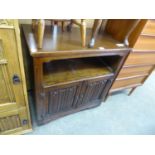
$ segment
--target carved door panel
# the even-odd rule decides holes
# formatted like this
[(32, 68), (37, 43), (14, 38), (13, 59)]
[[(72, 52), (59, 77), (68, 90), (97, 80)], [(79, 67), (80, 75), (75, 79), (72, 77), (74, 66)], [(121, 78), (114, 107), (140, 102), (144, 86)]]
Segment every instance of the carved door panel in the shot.
[(15, 132), (16, 130), (16, 135), (19, 131), (20, 132), (27, 129), (28, 120), (29, 120), (27, 113), (27, 109), (23, 107), (23, 108), (18, 109), (9, 111), (2, 112), (0, 115), (0, 134), (11, 134)]
[(11, 83), (8, 71), (8, 65), (7, 67), (8, 63), (7, 60), (1, 57), (1, 54), (0, 56), (0, 88), (1, 86), (0, 93), (0, 105), (7, 103), (10, 103), (15, 102), (15, 99), (11, 84)]
[[(0, 111), (6, 111), (18, 108), (24, 106), (25, 106), (23, 89), (22, 85), (20, 69), (18, 57), (16, 50), (10, 47), (9, 51), (8, 48), (9, 45), (6, 45), (7, 42), (3, 41), (0, 37), (0, 89)], [(7, 34), (9, 33), (5, 33), (7, 38), (8, 37)], [(13, 43), (10, 43), (10, 45), (11, 47)]]
[(77, 83), (68, 84), (63, 86), (59, 86), (56, 88), (51, 88), (51, 90), (46, 92), (45, 94), (44, 101), (43, 101), (45, 105), (44, 106), (45, 109), (43, 113), (44, 117), (47, 114), (53, 115), (54, 114), (60, 113), (66, 111), (68, 111), (74, 108), (74, 101), (78, 99), (78, 95), (80, 92), (81, 87), (81, 83), (79, 82), (75, 82)]
[[(105, 90), (107, 83), (107, 79), (103, 79), (103, 78), (101, 79), (91, 80), (84, 82), (82, 91), (81, 92), (81, 96), (80, 94), (81, 101), (78, 102), (78, 106), (82, 105), (91, 104), (95, 104), (95, 101), (101, 101), (102, 99), (103, 93), (107, 93), (103, 90)], [(99, 103), (100, 105), (100, 102)]]
[[(2, 43), (2, 40), (0, 40), (0, 89), (1, 87), (0, 92), (0, 111), (5, 111), (9, 109), (17, 108), (14, 91), (13, 90), (13, 85), (12, 81), (13, 82), (10, 75), (9, 71), (8, 64), (9, 63), (7, 58), (6, 57)], [(15, 63), (14, 65), (16, 65)]]

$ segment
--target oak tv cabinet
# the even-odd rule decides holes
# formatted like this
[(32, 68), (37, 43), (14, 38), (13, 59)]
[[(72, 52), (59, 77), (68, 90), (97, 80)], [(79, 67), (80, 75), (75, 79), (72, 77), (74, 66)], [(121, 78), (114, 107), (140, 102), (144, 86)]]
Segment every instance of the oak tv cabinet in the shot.
[[(57, 27), (52, 31), (50, 26), (46, 26), (45, 31), (42, 49), (38, 49), (36, 44), (35, 37), (32, 31), (31, 25), (22, 25), (22, 28), (25, 40), (30, 53), (30, 55), (33, 59), (34, 76), (35, 88), (35, 94), (37, 118), (38, 124), (43, 124), (63, 116), (82, 110), (98, 106), (105, 100), (110, 89), (113, 83), (129, 53), (131, 49), (127, 47), (123, 46), (117, 46), (122, 43), (112, 38), (109, 34), (98, 34), (94, 48), (81, 48), (80, 34), (77, 28), (73, 28), (71, 33), (65, 32), (61, 33), (61, 29)], [(91, 29), (87, 29), (87, 44), (91, 35)]]

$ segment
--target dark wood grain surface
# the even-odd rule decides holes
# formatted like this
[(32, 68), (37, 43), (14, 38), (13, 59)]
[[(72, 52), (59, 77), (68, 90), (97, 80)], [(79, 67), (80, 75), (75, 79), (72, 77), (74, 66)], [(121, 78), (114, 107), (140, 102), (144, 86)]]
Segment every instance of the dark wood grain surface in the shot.
[[(88, 50), (98, 50), (103, 48), (107, 49), (124, 48), (126, 47), (120, 47), (116, 45), (121, 43), (120, 42), (114, 39), (109, 35), (107, 34), (98, 34), (94, 48), (90, 49), (86, 47), (87, 48), (82, 48), (81, 46), (80, 33), (78, 28), (72, 28), (72, 31), (70, 32), (66, 32), (68, 31), (62, 32), (60, 27), (55, 27), (52, 31), (52, 27), (50, 26), (46, 26), (45, 31), (43, 43), (43, 48), (38, 50), (35, 37), (33, 32), (32, 31), (31, 25), (22, 25), (26, 40), (28, 44), (31, 55), (38, 53), (44, 52), (45, 53), (49, 52), (62, 51)], [(87, 28), (87, 45), (91, 37), (91, 29), (89, 28)]]
[[(79, 29), (74, 27), (71, 32), (62, 32), (58, 27), (58, 31), (52, 30), (50, 26), (46, 26), (42, 49), (37, 49), (36, 41), (30, 25), (22, 25), (24, 34), (30, 53), (33, 58), (35, 89), (36, 106), (37, 116), (37, 120), (39, 124), (42, 124), (71, 113), (75, 112), (100, 105), (102, 101), (106, 99), (109, 90), (112, 84), (123, 64), (131, 49), (123, 46), (118, 46), (118, 41), (114, 39), (110, 36), (106, 34), (98, 34), (96, 42), (94, 48), (82, 48), (81, 43)], [(87, 29), (87, 43), (91, 36), (91, 29)]]
[(106, 74), (111, 74), (112, 76), (112, 73), (106, 66), (102, 60), (98, 58), (82, 58), (80, 59), (71, 59), (55, 61), (47, 63), (44, 63), (44, 68), (43, 66), (44, 71), (43, 80), (44, 85), (50, 85), (72, 81), (82, 80), (95, 77), (102, 77), (108, 75)]

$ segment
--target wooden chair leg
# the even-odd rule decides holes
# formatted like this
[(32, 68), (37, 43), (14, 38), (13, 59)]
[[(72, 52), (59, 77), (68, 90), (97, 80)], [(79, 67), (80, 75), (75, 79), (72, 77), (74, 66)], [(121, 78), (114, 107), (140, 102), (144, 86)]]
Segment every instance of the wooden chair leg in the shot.
[(34, 31), (36, 26), (37, 20), (36, 19), (32, 19), (32, 30)]
[(69, 24), (67, 26), (67, 31), (70, 32), (71, 32), (72, 27), (73, 23), (72, 19)]
[(88, 46), (89, 47), (91, 48), (94, 47), (95, 43), (95, 39), (101, 25), (102, 21), (101, 19), (95, 19), (94, 22), (92, 30), (91, 39)]
[(37, 36), (38, 48), (42, 48), (43, 40), (44, 33), (45, 27), (45, 20), (41, 19), (38, 21), (38, 29)]
[(51, 27), (53, 31), (54, 25), (54, 20), (51, 20)]
[(65, 26), (65, 22), (63, 20), (62, 23), (62, 27), (61, 28), (63, 33), (65, 31), (64, 26)]
[(82, 43), (82, 47), (85, 47), (86, 45), (86, 23), (84, 19), (83, 21), (82, 19), (80, 28), (81, 30), (81, 37)]
[(129, 91), (128, 96), (130, 96), (136, 88), (135, 86), (134, 88), (133, 88)]

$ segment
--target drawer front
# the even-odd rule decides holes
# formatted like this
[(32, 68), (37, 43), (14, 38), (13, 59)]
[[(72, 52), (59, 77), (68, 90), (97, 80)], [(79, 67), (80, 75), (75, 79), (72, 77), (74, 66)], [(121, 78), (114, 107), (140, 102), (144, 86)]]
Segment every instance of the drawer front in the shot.
[(116, 80), (111, 89), (111, 90), (118, 89), (131, 86), (131, 85), (142, 84), (146, 77), (147, 76), (143, 76), (141, 77), (132, 78), (128, 79), (120, 80)]
[(155, 50), (155, 36), (152, 36), (140, 35), (134, 47), (134, 49), (136, 49), (141, 50), (139, 49), (148, 50)]
[(119, 74), (117, 78), (117, 79), (122, 78), (130, 77), (133, 76), (142, 75), (149, 74), (154, 67), (154, 65), (150, 65), (148, 66), (144, 66), (130, 67), (126, 67), (122, 68), (122, 69)]
[(142, 32), (142, 34), (155, 35), (155, 20), (148, 20)]
[(145, 64), (143, 65), (148, 64), (155, 64), (155, 51), (154, 53), (152, 52), (153, 53), (148, 52), (144, 53), (138, 52), (134, 52), (130, 54), (126, 61), (124, 66), (131, 65), (140, 65)]

